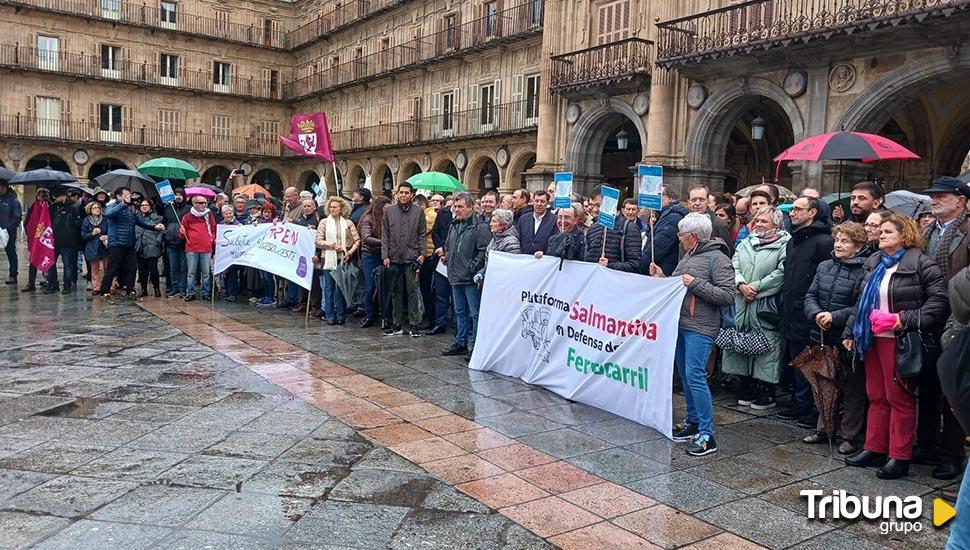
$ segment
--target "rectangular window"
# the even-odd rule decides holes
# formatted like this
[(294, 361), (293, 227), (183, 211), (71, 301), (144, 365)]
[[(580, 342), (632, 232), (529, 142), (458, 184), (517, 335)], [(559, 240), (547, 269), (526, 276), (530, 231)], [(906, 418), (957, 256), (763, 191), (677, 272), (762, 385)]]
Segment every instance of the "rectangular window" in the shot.
[(531, 7), (530, 18), (530, 23), (533, 25), (537, 25), (541, 23), (542, 15), (542, 0), (530, 0)]
[(391, 58), (390, 37), (385, 37), (380, 40), (380, 71), (382, 72), (391, 69)]
[(178, 85), (179, 73), (179, 56), (172, 54), (163, 54), (165, 53), (159, 55), (159, 71), (160, 81), (162, 84), (173, 85)]
[(490, 2), (486, 2), (483, 7), (484, 26), (485, 36), (488, 37), (492, 37), (497, 36), (497, 1), (492, 1)]
[(102, 76), (109, 78), (120, 78), (122, 69), (122, 47), (105, 44), (101, 44), (101, 62)]
[(180, 112), (173, 110), (159, 110), (158, 125), (158, 129), (164, 133), (178, 133), (180, 130)]
[(451, 14), (444, 17), (444, 46), (446, 50), (457, 49), (458, 45), (458, 41), (457, 14)]
[(454, 132), (455, 126), (455, 114), (457, 110), (457, 98), (455, 92), (447, 92), (441, 94), (442, 102), (442, 113), (441, 128), (443, 132), (450, 134)]
[(259, 140), (263, 142), (276, 142), (279, 134), (279, 121), (272, 121), (264, 120), (259, 122)]
[(264, 76), (268, 97), (275, 99), (279, 99), (279, 86), (280, 74), (278, 70), (272, 69), (264, 69)]
[(276, 21), (269, 19), (263, 19), (263, 44), (269, 46), (273, 45), (276, 28)]
[(108, 19), (120, 19), (121, 4), (121, 0), (100, 0), (101, 10), (101, 16)]
[(231, 75), (231, 64), (217, 61), (213, 61), (213, 90), (222, 93), (230, 93)]
[(231, 117), (224, 115), (212, 115), (212, 133), (214, 137), (221, 138), (229, 138), (230, 136)]
[(480, 85), (479, 94), (479, 123), (484, 127), (486, 132), (494, 123), (495, 115), (495, 93), (496, 89), (494, 84)]
[(42, 70), (57, 71), (59, 68), (59, 38), (41, 35), (37, 35), (37, 42), (38, 68)]
[(162, 1), (160, 4), (160, 18), (161, 26), (165, 27), (174, 28), (177, 22), (177, 4), (173, 2), (168, 2)]
[(104, 104), (99, 104), (99, 125), (102, 141), (117, 142), (121, 142), (122, 128), (122, 106), (118, 105)]
[(615, 42), (629, 37), (630, 15), (630, 0), (614, 0), (601, 3), (596, 6), (596, 30), (594, 34), (598, 45)]
[(539, 75), (532, 75), (527, 77), (525, 94), (526, 98), (525, 113), (527, 123), (534, 124), (538, 121), (539, 105)]
[(364, 59), (364, 51), (363, 47), (357, 47), (354, 52), (353, 77), (355, 80), (363, 77), (366, 73), (366, 62)]
[(36, 103), (37, 135), (43, 137), (60, 137), (60, 133), (62, 106), (61, 100), (57, 98), (41, 97), (36, 97)]
[(215, 10), (215, 29), (221, 36), (226, 37), (228, 34), (230, 25), (229, 20), (230, 16), (230, 12), (225, 10)]

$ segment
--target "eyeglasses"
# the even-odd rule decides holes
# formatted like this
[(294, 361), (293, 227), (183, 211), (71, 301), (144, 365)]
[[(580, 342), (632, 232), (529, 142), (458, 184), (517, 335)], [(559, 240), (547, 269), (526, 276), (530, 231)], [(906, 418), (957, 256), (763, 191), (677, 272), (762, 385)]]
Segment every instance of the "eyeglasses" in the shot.
[(791, 206), (791, 211), (805, 212), (809, 210), (811, 210), (811, 208), (800, 207), (796, 206)]
[(208, 204), (204, 201), (193, 201), (193, 204), (199, 205), (203, 205)]
[(877, 229), (881, 226), (880, 225), (875, 223), (867, 223), (862, 226), (866, 229)]

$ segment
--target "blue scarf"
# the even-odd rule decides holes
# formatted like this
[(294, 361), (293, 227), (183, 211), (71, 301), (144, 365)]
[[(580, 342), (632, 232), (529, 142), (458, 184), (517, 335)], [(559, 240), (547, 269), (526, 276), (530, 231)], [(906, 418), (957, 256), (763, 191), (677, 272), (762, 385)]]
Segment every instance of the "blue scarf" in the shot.
[(880, 251), (880, 260), (870, 277), (862, 292), (853, 328), (853, 334), (855, 342), (856, 352), (861, 359), (872, 343), (873, 336), (871, 326), (870, 315), (879, 302), (879, 290), (887, 269), (898, 263), (907, 250), (902, 248), (891, 256)]

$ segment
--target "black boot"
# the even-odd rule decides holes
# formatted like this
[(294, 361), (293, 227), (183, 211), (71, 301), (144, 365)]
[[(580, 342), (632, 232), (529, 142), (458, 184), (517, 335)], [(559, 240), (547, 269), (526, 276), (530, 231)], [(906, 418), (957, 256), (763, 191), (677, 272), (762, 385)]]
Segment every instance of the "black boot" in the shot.
[(891, 459), (876, 471), (876, 476), (881, 479), (888, 479), (888, 480), (901, 478), (908, 475), (909, 461), (903, 460)]
[(845, 459), (845, 463), (849, 466), (858, 467), (866, 467), (875, 466), (882, 467), (886, 462), (887, 458), (885, 454), (872, 452), (873, 451), (864, 450), (856, 454), (850, 456)]
[(743, 406), (749, 406), (754, 402), (757, 397), (759, 389), (758, 382), (750, 378), (745, 377), (743, 383), (744, 384), (743, 389), (737, 401), (737, 404)]

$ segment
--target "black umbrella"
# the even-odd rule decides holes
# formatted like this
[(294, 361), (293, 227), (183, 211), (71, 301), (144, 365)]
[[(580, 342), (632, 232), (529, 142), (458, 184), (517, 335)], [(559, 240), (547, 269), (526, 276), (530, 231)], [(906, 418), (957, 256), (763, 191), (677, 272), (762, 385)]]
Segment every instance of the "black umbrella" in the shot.
[(130, 189), (132, 193), (139, 193), (144, 196), (150, 196), (149, 189), (152, 196), (157, 195), (157, 191), (153, 180), (137, 171), (124, 169), (116, 169), (94, 178), (94, 182), (110, 194), (119, 189), (126, 188)]
[(957, 178), (966, 183), (970, 183), (970, 171), (967, 171)]
[(4, 167), (0, 167), (0, 181), (8, 181), (16, 175), (16, 173)]
[(66, 183), (71, 183), (76, 181), (75, 177), (68, 173), (48, 168), (25, 171), (14, 176), (9, 181), (10, 184), (19, 184), (34, 185), (40, 187), (51, 187)]

